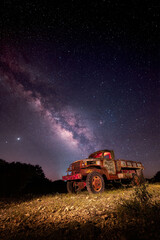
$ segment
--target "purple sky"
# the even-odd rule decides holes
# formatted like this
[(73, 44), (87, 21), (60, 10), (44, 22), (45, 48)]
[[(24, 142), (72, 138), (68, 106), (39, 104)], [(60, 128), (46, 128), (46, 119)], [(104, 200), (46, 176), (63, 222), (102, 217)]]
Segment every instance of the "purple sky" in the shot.
[(1, 8), (0, 27), (0, 117), (0, 158), (10, 162), (17, 161), (34, 164), (39, 164), (47, 177), (54, 180), (59, 179), (64, 175), (69, 164), (73, 161), (84, 158), (94, 151), (102, 149), (114, 149), (116, 158), (120, 158), (141, 161), (145, 167), (145, 176), (150, 177), (160, 170), (160, 99), (158, 21), (159, 14), (155, 5), (147, 3), (141, 11), (140, 3), (133, 1), (128, 5), (122, 5), (119, 0), (112, 3), (108, 1), (92, 1), (84, 3), (80, 1), (55, 1), (54, 7), (44, 2), (34, 1), (14, 5), (9, 1)]

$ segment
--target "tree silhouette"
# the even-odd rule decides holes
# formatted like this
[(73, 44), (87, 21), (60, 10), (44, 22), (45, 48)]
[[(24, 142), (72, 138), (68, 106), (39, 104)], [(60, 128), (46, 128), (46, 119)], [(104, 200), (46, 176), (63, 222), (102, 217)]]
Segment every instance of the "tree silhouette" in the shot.
[(3, 196), (7, 196), (18, 195), (26, 193), (46, 193), (50, 191), (51, 191), (51, 181), (50, 181), (46, 178), (42, 169), (39, 165), (33, 165), (24, 163), (16, 162), (9, 163), (4, 160), (0, 159), (0, 195)]
[(160, 171), (158, 171), (153, 178), (153, 182), (160, 182)]

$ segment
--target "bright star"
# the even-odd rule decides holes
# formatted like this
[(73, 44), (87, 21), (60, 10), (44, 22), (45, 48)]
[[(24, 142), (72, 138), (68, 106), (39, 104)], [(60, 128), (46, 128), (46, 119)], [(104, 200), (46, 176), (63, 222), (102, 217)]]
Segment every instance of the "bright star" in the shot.
[(17, 137), (17, 141), (20, 141), (22, 139), (19, 137)]

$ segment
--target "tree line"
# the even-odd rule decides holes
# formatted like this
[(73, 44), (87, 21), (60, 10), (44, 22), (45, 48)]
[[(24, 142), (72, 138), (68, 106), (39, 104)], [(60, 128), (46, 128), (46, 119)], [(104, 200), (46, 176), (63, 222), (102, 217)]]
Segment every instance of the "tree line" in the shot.
[(4, 160), (0, 159), (0, 196), (8, 196), (6, 197), (13, 196), (17, 196), (27, 194), (46, 194), (56, 192), (64, 192), (66, 191), (66, 187), (64, 182), (60, 180), (52, 182), (52, 181), (46, 178), (41, 166), (37, 165), (33, 165), (24, 163), (16, 162), (9, 163)]

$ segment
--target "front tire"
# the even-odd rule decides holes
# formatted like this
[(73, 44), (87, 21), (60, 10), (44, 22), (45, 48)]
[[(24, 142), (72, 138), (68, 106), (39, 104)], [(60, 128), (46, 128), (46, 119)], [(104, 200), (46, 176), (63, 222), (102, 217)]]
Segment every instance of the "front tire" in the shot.
[(67, 191), (70, 193), (77, 193), (79, 189), (77, 183), (74, 181), (67, 181)]
[(101, 174), (97, 172), (92, 172), (88, 174), (86, 181), (86, 186), (89, 193), (100, 193), (104, 191), (105, 187), (105, 185), (104, 180)]
[(73, 182), (71, 181), (67, 181), (67, 189), (68, 193), (75, 193), (74, 186)]

